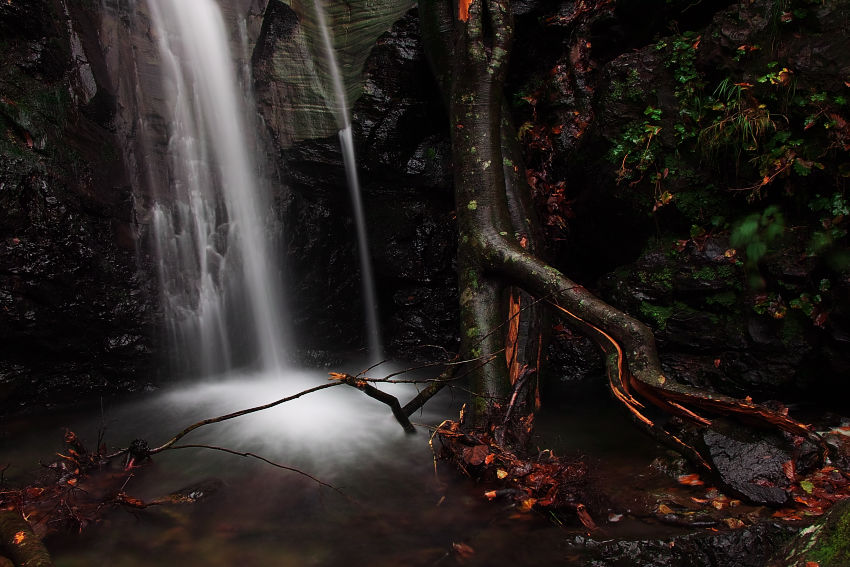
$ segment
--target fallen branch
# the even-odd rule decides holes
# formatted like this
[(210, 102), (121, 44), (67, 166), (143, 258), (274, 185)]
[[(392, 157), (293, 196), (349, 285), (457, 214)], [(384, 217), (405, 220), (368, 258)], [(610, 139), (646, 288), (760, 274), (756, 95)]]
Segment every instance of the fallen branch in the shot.
[[(147, 456), (153, 455), (168, 449), (178, 441), (189, 433), (203, 426), (228, 420), (271, 408), (286, 402), (294, 400), (311, 393), (339, 385), (339, 383), (329, 383), (311, 388), (267, 404), (246, 409), (213, 418), (206, 419), (195, 423), (189, 426), (184, 429), (163, 445), (147, 451)], [(105, 457), (110, 459), (130, 453), (131, 448), (127, 447)]]
[(411, 434), (416, 432), (415, 428), (410, 422), (407, 414), (403, 411), (397, 398), (376, 388), (363, 379), (348, 374), (342, 373), (331, 372), (329, 377), (337, 383), (344, 383), (360, 390), (368, 396), (381, 402), (389, 406), (393, 414), (406, 433)]

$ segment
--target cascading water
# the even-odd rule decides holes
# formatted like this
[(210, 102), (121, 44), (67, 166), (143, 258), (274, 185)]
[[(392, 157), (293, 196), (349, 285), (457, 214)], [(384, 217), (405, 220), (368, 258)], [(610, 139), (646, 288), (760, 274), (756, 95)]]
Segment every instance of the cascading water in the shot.
[(252, 152), (255, 136), (246, 135), (251, 116), (229, 48), (230, 43), (220, 9), (213, 0), (147, 0), (161, 62), (163, 86), (167, 109), (168, 141), (167, 190), (155, 188), (152, 223), (168, 326), (181, 357), (196, 357), (189, 365), (202, 375), (226, 371), (238, 365), (253, 364), (265, 371), (283, 368), (286, 346), (276, 249), (268, 229), (272, 210)]
[(316, 23), (320, 34), (324, 57), (331, 80), (335, 98), (335, 113), (341, 126), (339, 134), (348, 187), (351, 195), (358, 244), (361, 280), (369, 354), (370, 359), (374, 362), (380, 361), (383, 356), (374, 279), (369, 250), (368, 238), (355, 155), (352, 129), (344, 86), (331, 35), (326, 19), (322, 0), (314, 0)]

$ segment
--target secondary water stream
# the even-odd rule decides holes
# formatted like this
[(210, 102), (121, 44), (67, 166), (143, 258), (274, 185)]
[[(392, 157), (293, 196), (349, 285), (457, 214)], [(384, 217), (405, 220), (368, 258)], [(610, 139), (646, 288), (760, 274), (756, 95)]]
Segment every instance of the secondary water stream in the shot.
[(350, 192), (357, 236), (359, 261), (361, 272), (361, 281), (369, 354), (372, 361), (377, 362), (383, 358), (383, 350), (380, 331), (376, 293), (370, 253), (366, 220), (364, 212), (350, 117), (345, 89), (330, 29), (327, 22), (323, 0), (314, 0), (316, 22), (320, 34), (323, 54), (322, 59), (330, 76), (334, 94), (335, 111), (341, 128), (339, 134), (348, 187)]

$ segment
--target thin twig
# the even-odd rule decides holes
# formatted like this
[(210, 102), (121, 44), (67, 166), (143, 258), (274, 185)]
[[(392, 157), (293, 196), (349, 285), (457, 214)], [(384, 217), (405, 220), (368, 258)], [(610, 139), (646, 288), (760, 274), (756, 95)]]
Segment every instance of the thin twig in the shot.
[(255, 458), (277, 468), (289, 471), (304, 476), (320, 485), (331, 489), (348, 499), (350, 498), (345, 493), (338, 488), (319, 479), (303, 471), (293, 467), (274, 462), (257, 454), (249, 452), (243, 452), (217, 446), (200, 444), (189, 444), (187, 445), (172, 445), (168, 447), (171, 450), (194, 448), (201, 448), (219, 451), (238, 456)]

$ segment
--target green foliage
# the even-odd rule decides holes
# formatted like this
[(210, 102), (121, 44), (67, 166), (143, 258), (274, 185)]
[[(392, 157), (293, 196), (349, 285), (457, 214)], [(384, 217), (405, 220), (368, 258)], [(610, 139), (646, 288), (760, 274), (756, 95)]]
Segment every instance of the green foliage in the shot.
[(660, 330), (666, 329), (667, 321), (673, 314), (676, 310), (674, 306), (662, 306), (649, 303), (644, 301), (640, 303), (639, 308), (641, 314), (651, 320), (656, 328)]
[(639, 71), (635, 68), (630, 68), (627, 75), (624, 79), (612, 81), (611, 90), (611, 98), (615, 100), (621, 100), (636, 101), (640, 100), (643, 94), (641, 87)]
[(771, 205), (760, 213), (753, 213), (740, 222), (733, 228), (730, 238), (730, 243), (733, 247), (743, 249), (746, 255), (748, 265), (753, 266), (767, 253), (770, 243), (783, 233), (785, 229), (785, 221), (783, 215), (777, 206)]

